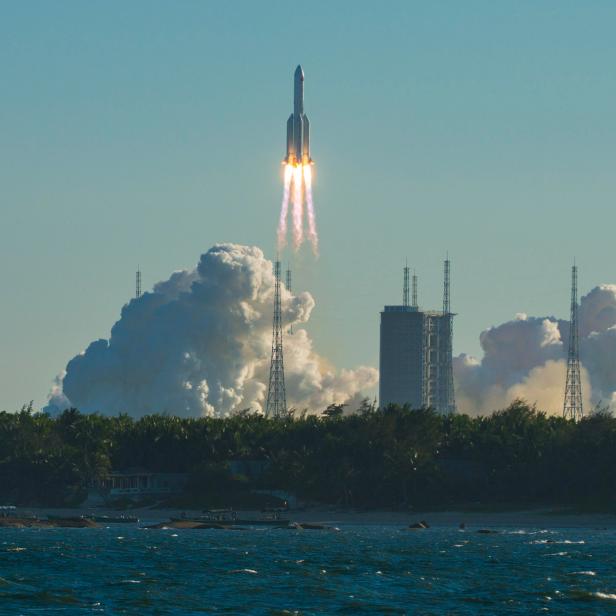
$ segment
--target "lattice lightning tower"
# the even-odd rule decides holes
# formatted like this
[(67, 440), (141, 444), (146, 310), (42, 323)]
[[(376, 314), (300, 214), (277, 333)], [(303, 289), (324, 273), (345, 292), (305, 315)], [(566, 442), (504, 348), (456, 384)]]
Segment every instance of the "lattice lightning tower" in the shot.
[(418, 295), (417, 297), (418, 288), (417, 290), (418, 284), (418, 279), (416, 274), (414, 270), (412, 278), (412, 291), (411, 304), (413, 308), (418, 309)]
[(443, 313), (444, 337), (443, 360), (442, 364), (444, 373), (441, 377), (444, 381), (443, 386), (443, 393), (442, 408), (447, 413), (455, 413), (454, 383), (453, 376), (452, 349), (453, 325), (453, 316), (451, 312), (450, 299), (450, 261), (447, 255), (444, 265)]
[(575, 263), (572, 268), (571, 305), (569, 340), (565, 394), (563, 412), (563, 416), (569, 419), (578, 420), (583, 417), (583, 409), (579, 353), (578, 322), (577, 284), (578, 272)]
[(139, 268), (138, 269), (136, 273), (136, 288), (135, 295), (136, 299), (139, 299), (142, 294), (141, 285), (141, 272)]
[(408, 309), (409, 306), (409, 268), (406, 264), (404, 268), (403, 295), (403, 306)]
[(266, 407), (266, 415), (269, 417), (278, 418), (285, 415), (287, 411), (286, 402), (286, 395), (284, 373), (282, 324), (280, 292), (281, 276), (281, 268), (280, 261), (278, 260), (274, 263), (275, 285), (274, 308), (273, 324), (271, 362), (269, 380), (268, 396)]
[(448, 256), (444, 262), (444, 276), (443, 299), (443, 314), (446, 315), (450, 314), (450, 262)]

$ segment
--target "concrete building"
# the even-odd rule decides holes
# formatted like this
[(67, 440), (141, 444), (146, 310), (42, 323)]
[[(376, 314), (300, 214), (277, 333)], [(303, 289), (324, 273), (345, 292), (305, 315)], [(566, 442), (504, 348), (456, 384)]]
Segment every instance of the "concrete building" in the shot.
[(381, 313), (380, 334), (380, 355), (379, 368), (380, 372), (379, 401), (381, 408), (389, 403), (404, 404), (408, 403), (412, 408), (420, 408), (423, 403), (423, 338), (424, 316), (416, 307), (402, 306), (385, 306)]
[(453, 315), (449, 309), (449, 260), (445, 264), (444, 311), (421, 311), (417, 305), (416, 276), (413, 276), (413, 302), (409, 303), (408, 279), (408, 267), (405, 267), (404, 278), (403, 305), (386, 305), (381, 313), (380, 332), (380, 367), (379, 403), (382, 408), (390, 403), (407, 404), (413, 408), (430, 407), (442, 413), (455, 413), (452, 364), (452, 325)]

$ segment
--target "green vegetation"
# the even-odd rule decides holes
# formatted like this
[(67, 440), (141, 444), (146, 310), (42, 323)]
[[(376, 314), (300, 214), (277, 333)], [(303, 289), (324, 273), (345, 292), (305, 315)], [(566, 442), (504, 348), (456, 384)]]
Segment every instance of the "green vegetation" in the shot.
[[(206, 418), (192, 419), (154, 415), (135, 420), (125, 415), (109, 417), (69, 410), (54, 419), (26, 408), (16, 413), (0, 412), (0, 502), (29, 505), (71, 505), (83, 501), (89, 484), (112, 469), (139, 467), (152, 471), (189, 473), (188, 493), (182, 499), (187, 506), (191, 498), (202, 502), (204, 494), (221, 501), (220, 495), (249, 494), (253, 488), (279, 488), (313, 501), (359, 507), (399, 507), (504, 506), (565, 505), (611, 509), (616, 492), (616, 419), (599, 411), (577, 423), (544, 414), (519, 401), (489, 417), (473, 418), (463, 415), (442, 417), (429, 410), (412, 410), (394, 405), (378, 411), (365, 403), (356, 415), (342, 415), (340, 406), (332, 406), (319, 416), (288, 417), (274, 422), (246, 411), (225, 419)], [(266, 460), (265, 471), (258, 479), (231, 477), (228, 460)]]

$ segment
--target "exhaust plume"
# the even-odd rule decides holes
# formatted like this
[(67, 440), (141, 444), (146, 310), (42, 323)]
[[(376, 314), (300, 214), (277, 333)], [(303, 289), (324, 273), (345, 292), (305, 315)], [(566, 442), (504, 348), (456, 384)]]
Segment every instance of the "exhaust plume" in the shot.
[[(562, 414), (566, 367), (569, 322), (551, 317), (531, 317), (519, 313), (515, 319), (483, 331), (479, 338), (483, 352), (481, 360), (462, 354), (454, 359), (457, 404), (460, 411), (469, 414), (485, 414), (508, 405), (514, 398), (523, 398), (549, 413), (558, 415)], [(603, 284), (597, 287), (581, 298), (579, 312), (580, 354), (582, 369), (582, 386), (585, 414), (598, 404), (608, 405), (616, 410), (616, 302), (616, 285)]]
[(290, 195), (290, 188), (293, 175), (292, 167), (289, 165), (285, 165), (284, 180), (283, 196), (278, 229), (278, 247), (280, 251), (286, 246), (287, 224), (288, 210)]
[[(225, 415), (246, 407), (262, 412), (267, 392), (274, 286), (272, 265), (259, 248), (230, 244), (217, 244), (202, 256), (195, 270), (177, 272), (123, 307), (120, 318), (112, 328), (110, 338), (93, 341), (86, 350), (69, 361), (65, 372), (54, 386), (46, 410), (51, 412), (74, 406), (85, 412), (112, 414), (123, 412), (136, 416), (158, 412), (186, 416)], [(292, 324), (296, 333), (285, 337), (285, 371), (289, 406), (319, 412), (328, 405), (352, 400), (360, 391), (374, 387), (378, 372), (369, 367), (337, 371), (314, 350), (312, 341), (306, 330), (297, 326), (307, 323), (315, 303), (310, 293), (291, 294), (283, 285), (281, 300), (285, 331)]]
[(308, 236), (311, 243), (314, 255), (318, 257), (318, 237), (316, 229), (316, 221), (313, 202), (312, 189), (312, 169), (310, 165), (306, 165), (304, 168), (304, 181), (306, 197), (308, 225)]

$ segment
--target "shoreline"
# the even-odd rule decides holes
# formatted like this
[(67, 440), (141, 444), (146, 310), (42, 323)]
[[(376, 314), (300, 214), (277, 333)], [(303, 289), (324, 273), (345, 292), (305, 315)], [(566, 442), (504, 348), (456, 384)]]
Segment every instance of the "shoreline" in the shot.
[[(281, 514), (281, 518), (288, 519), (292, 522), (304, 522), (340, 526), (391, 526), (406, 527), (424, 519), (432, 528), (458, 528), (462, 522), (467, 529), (502, 527), (527, 529), (586, 528), (616, 529), (616, 514), (604, 513), (585, 513), (549, 508), (490, 512), (457, 510), (439, 511), (419, 511), (407, 512), (380, 510), (363, 511), (321, 507), (292, 510)], [(32, 514), (45, 519), (47, 515), (74, 518), (84, 515), (108, 516), (129, 515), (139, 518), (139, 524), (163, 522), (172, 518), (180, 518), (183, 514), (189, 519), (203, 515), (203, 511), (196, 509), (133, 509), (122, 511), (105, 508), (19, 508), (16, 518), (26, 514)], [(258, 511), (237, 510), (238, 518), (259, 519), (263, 515)], [(128, 522), (127, 526), (135, 525)]]

